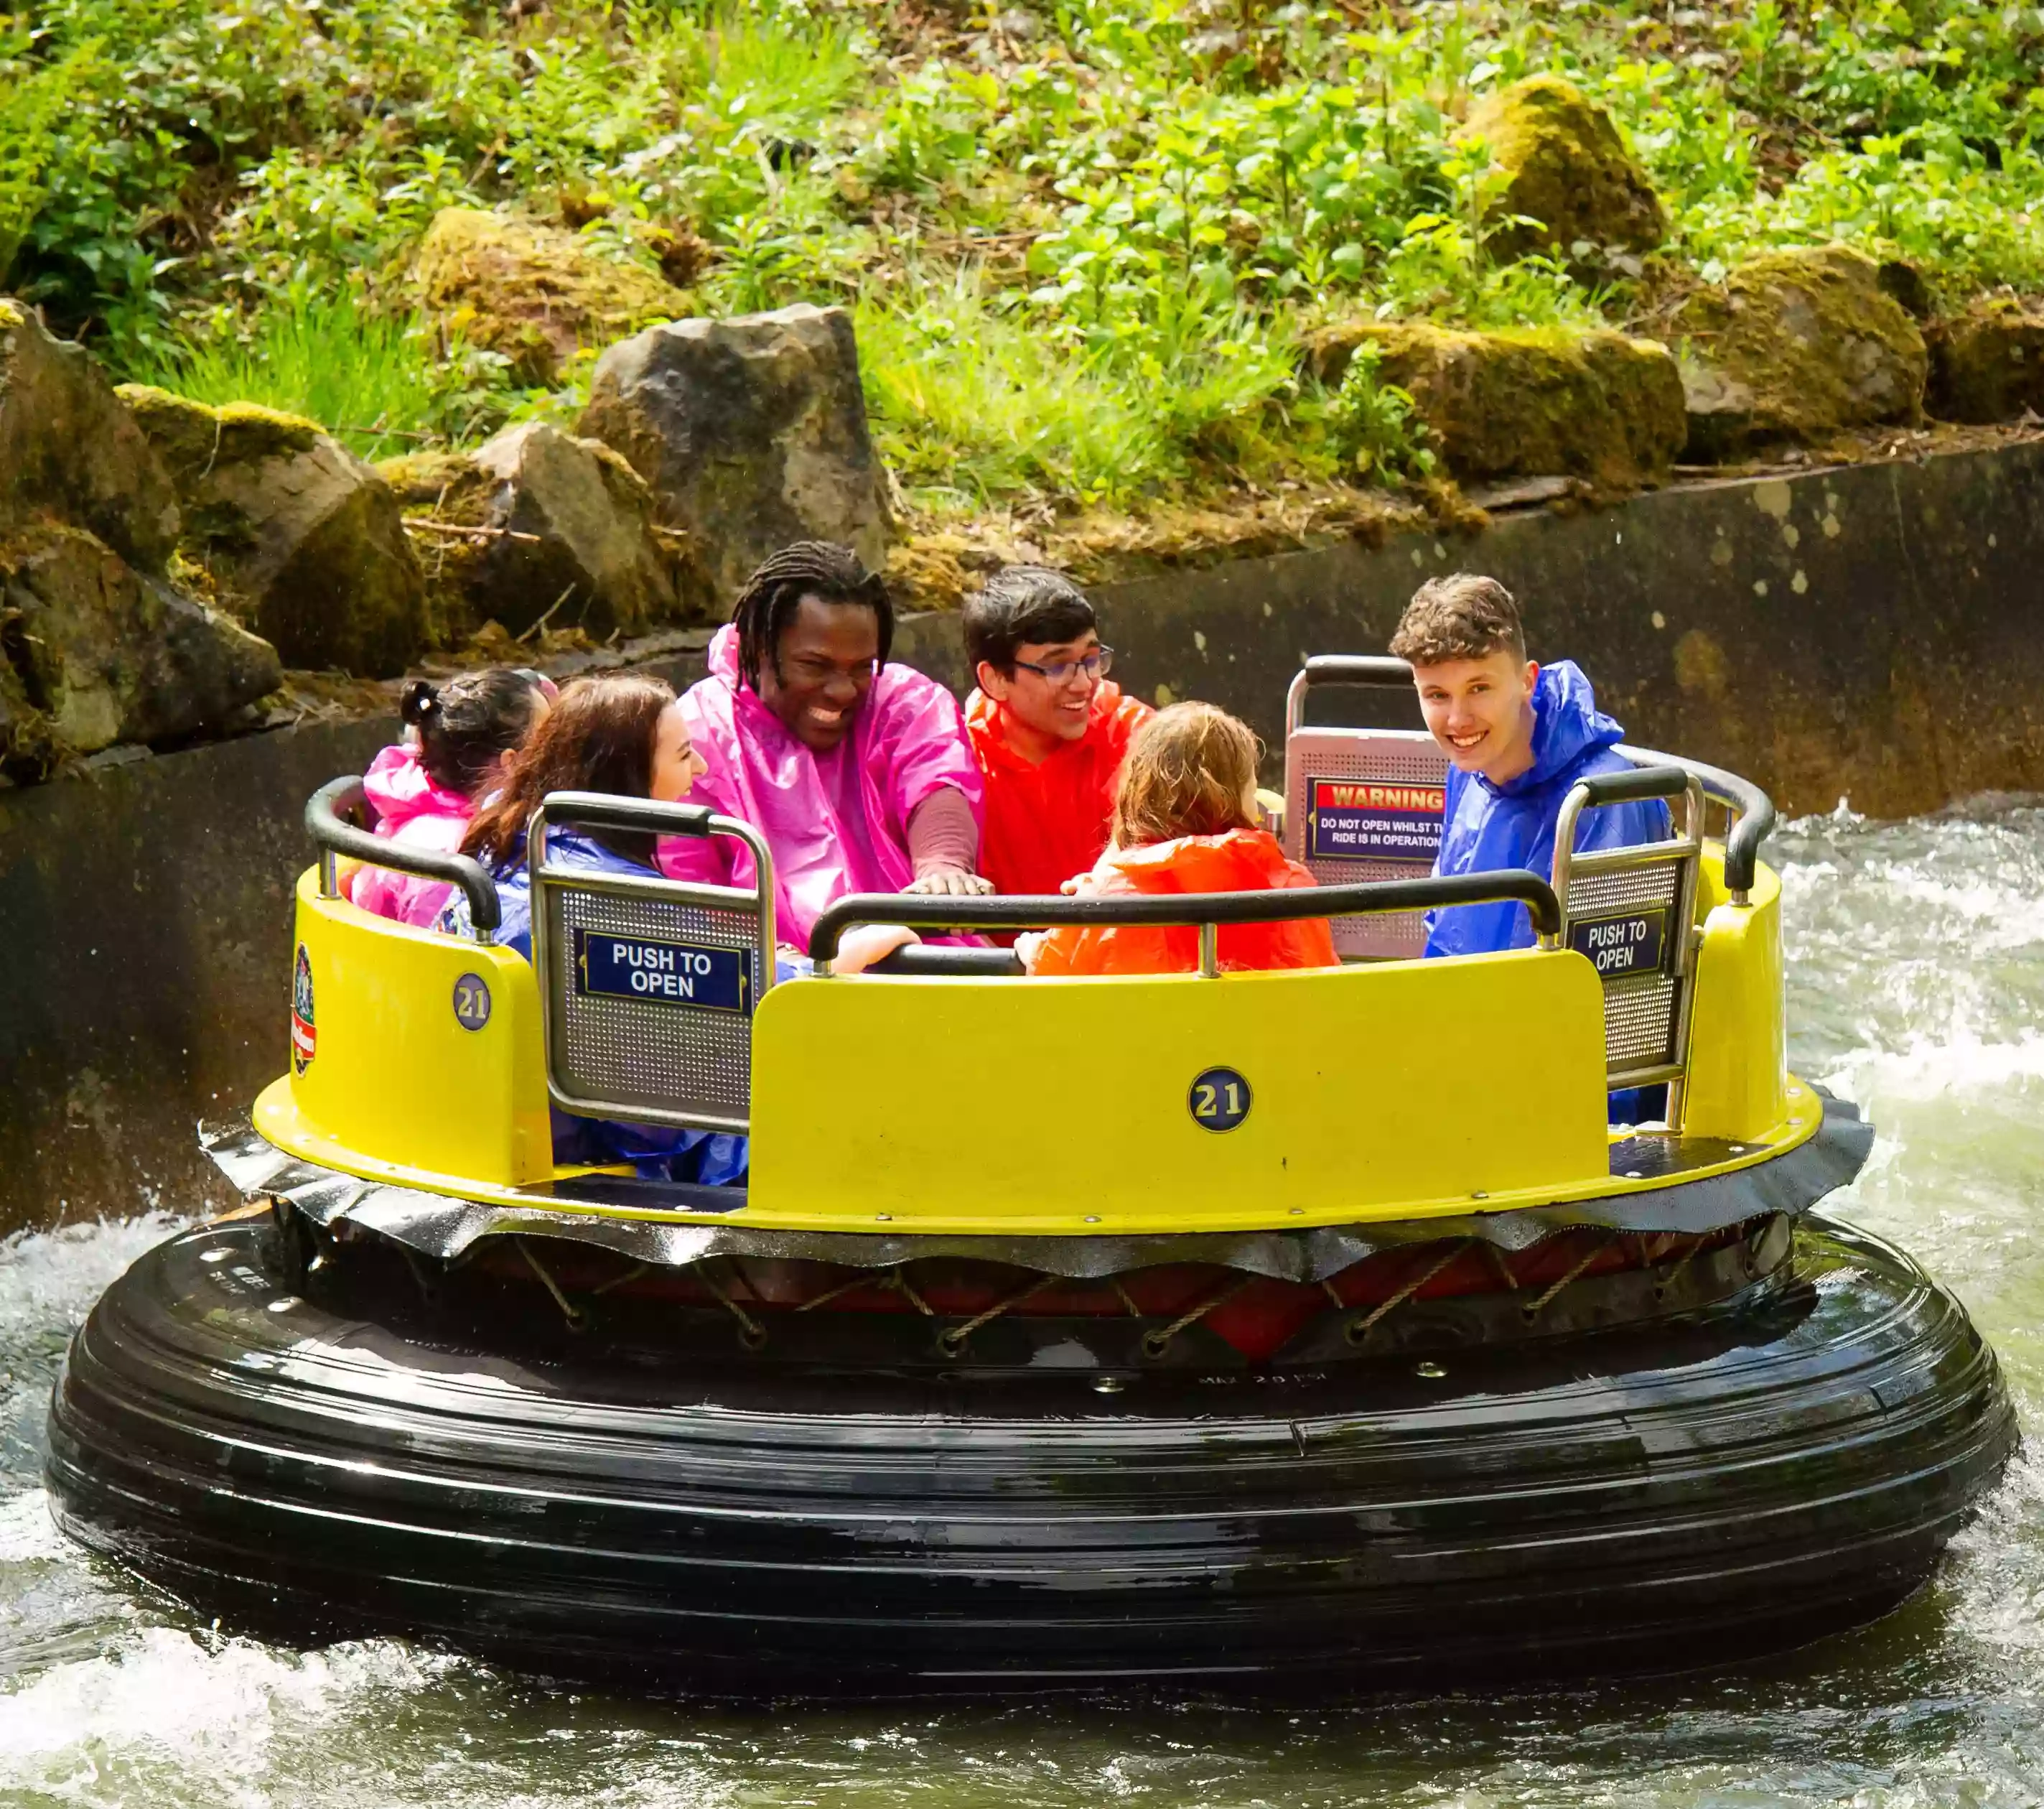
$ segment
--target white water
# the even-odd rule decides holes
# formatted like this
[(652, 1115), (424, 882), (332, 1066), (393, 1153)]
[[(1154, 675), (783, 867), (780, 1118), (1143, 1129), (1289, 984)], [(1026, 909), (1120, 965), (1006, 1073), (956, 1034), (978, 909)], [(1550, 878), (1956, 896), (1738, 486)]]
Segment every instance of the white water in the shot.
[[(1876, 1809), (2044, 1801), (2044, 1462), (2025, 1460), (1926, 1593), (1878, 1626), (1722, 1677), (1555, 1693), (1404, 1701), (1296, 1715), (1209, 1702), (841, 1711), (794, 1705), (750, 1713), (541, 1689), (471, 1664), (378, 1641), (308, 1653), (220, 1636), (188, 1614), (71, 1549), (50, 1530), (38, 1472), (48, 1380), (70, 1330), (102, 1287), (172, 1222), (159, 1218), (12, 1239), (0, 1251), (0, 1803), (525, 1809), (525, 1806), (987, 1806), (1074, 1809), (1110, 1802), (1320, 1809), (1344, 1806), (1666, 1805), (1696, 1809), (1844, 1803)], [(2000, 1352), (2027, 1425), (2044, 1392), (2044, 808), (1991, 801), (1965, 814), (1882, 826), (1838, 816), (1796, 826), (1775, 845), (1787, 891), (1793, 1057), (1800, 1070), (1858, 1099), (1881, 1132), (1869, 1172), (1835, 1206), (1906, 1245), (1961, 1295)]]

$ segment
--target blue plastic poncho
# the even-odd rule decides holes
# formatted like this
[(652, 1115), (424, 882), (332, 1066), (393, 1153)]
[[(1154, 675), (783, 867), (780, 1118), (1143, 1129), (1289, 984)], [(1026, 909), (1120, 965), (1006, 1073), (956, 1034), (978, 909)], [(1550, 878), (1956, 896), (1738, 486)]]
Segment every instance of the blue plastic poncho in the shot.
[[(1562, 660), (1542, 668), (1534, 689), (1533, 764), (1503, 787), (1451, 767), (1447, 776), (1443, 839), (1433, 869), (1438, 876), (1523, 868), (1551, 879), (1556, 824), (1560, 806), (1575, 782), (1589, 773), (1628, 770), (1629, 762), (1612, 750), (1624, 737), (1620, 724), (1596, 709), (1590, 683), (1573, 662)], [(1527, 912), (1517, 903), (1501, 903), (1443, 909), (1427, 914), (1427, 956), (1461, 955), (1532, 946), (1535, 939)], [(1656, 802), (1625, 803), (1585, 810), (1578, 822), (1575, 851), (1611, 849), (1666, 839), (1672, 832), (1666, 804)]]
[[(630, 1162), (641, 1178), (723, 1186), (742, 1184), (749, 1165), (749, 1139), (735, 1135), (578, 1116), (552, 1108), (554, 1157), (558, 1164), (601, 1166)], [(497, 940), (530, 960), (532, 953), (530, 877), (522, 840), (513, 856), (494, 871), (502, 913)], [(560, 828), (548, 831), (548, 866), (605, 872), (644, 875), (652, 871), (590, 837)], [(467, 936), (473, 933), (466, 897), (457, 891), (435, 926), (444, 932)]]

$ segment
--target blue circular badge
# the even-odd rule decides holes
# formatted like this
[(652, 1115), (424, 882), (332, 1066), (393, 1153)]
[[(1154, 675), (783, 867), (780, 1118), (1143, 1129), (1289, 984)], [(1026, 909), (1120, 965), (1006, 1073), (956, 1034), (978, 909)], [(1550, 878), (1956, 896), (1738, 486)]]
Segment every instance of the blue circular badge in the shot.
[(1188, 1094), (1188, 1107), (1192, 1116), (1204, 1129), (1219, 1133), (1231, 1130), (1243, 1123), (1251, 1108), (1253, 1096), (1248, 1082), (1239, 1071), (1226, 1067), (1213, 1067), (1202, 1072), (1193, 1080)]
[(490, 1020), (492, 1003), (489, 986), (482, 977), (472, 972), (463, 974), (455, 983), (453, 998), (454, 1013), (459, 1022), (466, 1029), (473, 1031), (482, 1030)]

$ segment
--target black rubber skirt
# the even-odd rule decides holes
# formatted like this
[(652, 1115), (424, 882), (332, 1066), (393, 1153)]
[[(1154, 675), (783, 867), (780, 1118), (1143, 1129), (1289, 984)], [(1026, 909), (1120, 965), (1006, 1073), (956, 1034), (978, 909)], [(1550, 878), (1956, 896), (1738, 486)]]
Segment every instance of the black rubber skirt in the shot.
[(2016, 1430), (1994, 1358), (1957, 1303), (1895, 1249), (1820, 1218), (1804, 1223), (1788, 1261), (1730, 1301), (1650, 1326), (1261, 1371), (776, 1368), (724, 1347), (625, 1345), (540, 1326), (449, 1326), (417, 1297), (372, 1314), (307, 1302), (281, 1279), (267, 1226), (245, 1221), (189, 1231), (144, 1257), (102, 1299), (75, 1339), (51, 1408), (49, 1482), (65, 1530), (210, 1613), (301, 1639), (388, 1631), (477, 1652), (528, 1670), (743, 1694), (994, 1692), (1131, 1683), (1269, 1688), (1301, 1695), (1429, 1682), (1697, 1666), (1806, 1640), (1885, 1610), (1915, 1589), (2011, 1454)]

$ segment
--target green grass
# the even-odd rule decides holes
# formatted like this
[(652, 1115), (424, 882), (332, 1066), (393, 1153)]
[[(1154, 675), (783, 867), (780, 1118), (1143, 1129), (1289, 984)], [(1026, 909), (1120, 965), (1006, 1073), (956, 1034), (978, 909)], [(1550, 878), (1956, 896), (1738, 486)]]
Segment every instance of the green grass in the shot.
[[(1489, 329), (1625, 325), (1669, 293), (1762, 249), (1838, 238), (1915, 264), (1945, 307), (2001, 285), (2044, 291), (2044, 7), (1961, 0), (1033, 0), (948, 8), (900, 0), (552, 0), (535, 17), (417, 0), (38, 0), (33, 14), (0, 15), (0, 280), (89, 339), (120, 373), (275, 402), (388, 449), (405, 433), (471, 437), (518, 413), (572, 418), (574, 396), (515, 396), (484, 360), (446, 354), (411, 321), (407, 261), (436, 209), (450, 204), (524, 209), (644, 256), (686, 229), (715, 254), (696, 291), (712, 313), (838, 301), (856, 306), (876, 433), (912, 494), (942, 509), (1016, 498), (1127, 504), (1286, 478), (1391, 481), (1423, 468), (1394, 395), (1318, 395), (1295, 377), (1293, 348), (1325, 321), (1369, 314)], [(1458, 121), (1498, 85), (1549, 69), (1572, 78), (1612, 110), (1667, 202), (1670, 240), (1646, 270), (1617, 265), (1593, 282), (1550, 260), (1495, 256), (1484, 223), (1496, 173), (1454, 140)]]
[(244, 400), (310, 418), (329, 429), (357, 455), (373, 460), (464, 437), (487, 415), (486, 402), (449, 379), (460, 368), (459, 356), (443, 364), (432, 353), (428, 329), (417, 319), (374, 314), (344, 290), (327, 297), (293, 296), (261, 310), (240, 333), (228, 329), (165, 355), (142, 357), (131, 368), (132, 377), (214, 406)]

